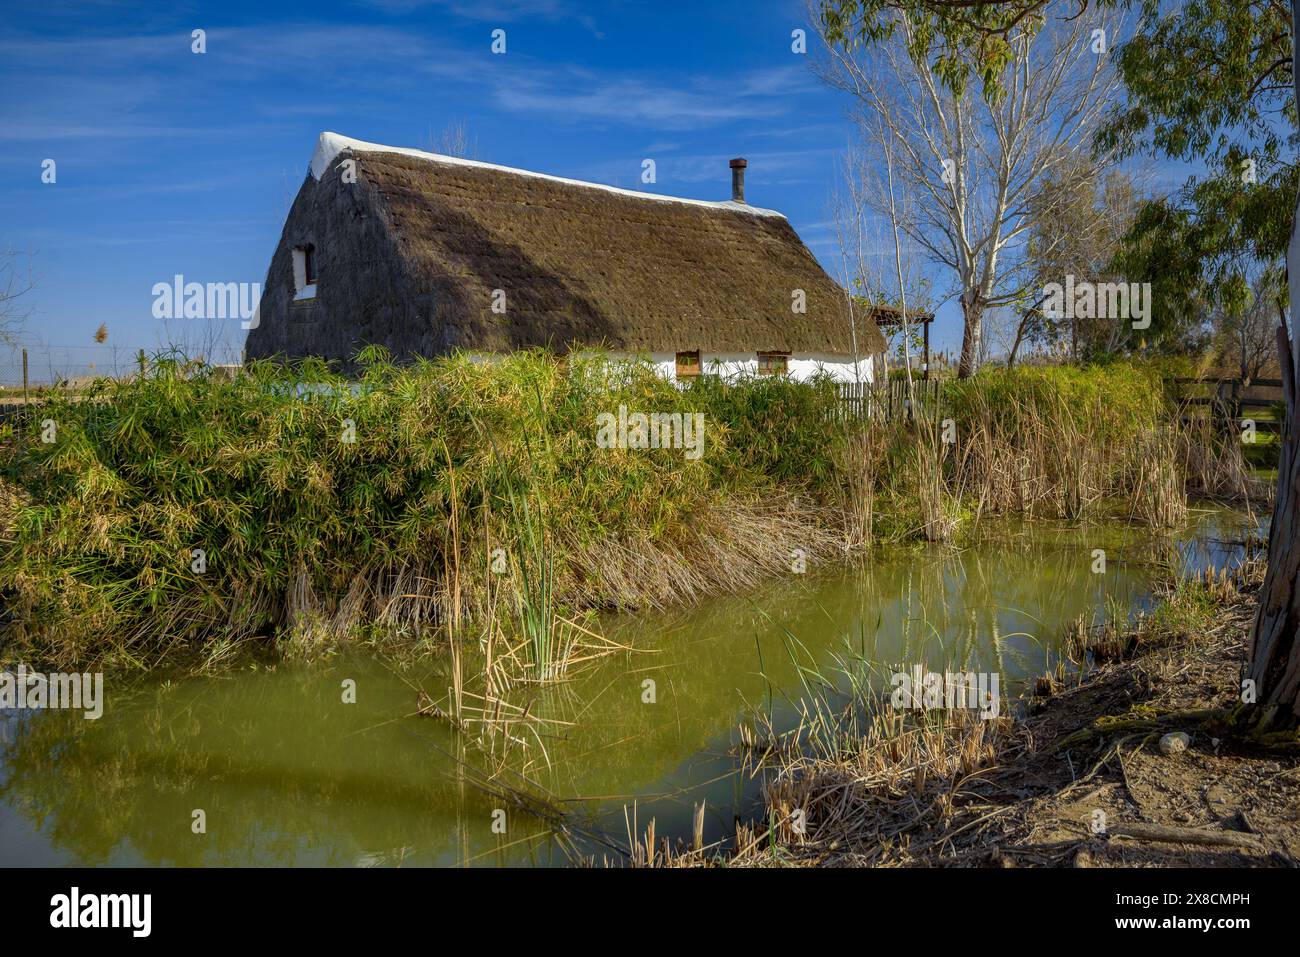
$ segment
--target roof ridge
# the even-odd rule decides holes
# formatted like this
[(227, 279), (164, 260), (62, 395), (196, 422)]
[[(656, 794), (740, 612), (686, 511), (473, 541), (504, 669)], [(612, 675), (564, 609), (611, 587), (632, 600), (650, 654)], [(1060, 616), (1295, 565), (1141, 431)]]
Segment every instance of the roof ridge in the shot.
[(641, 200), (681, 203), (754, 215), (786, 218), (778, 211), (730, 201), (708, 201), (632, 190), (527, 170), (404, 147), (396, 147), (359, 140), (329, 131), (321, 132), (310, 166), (312, 177), (319, 181), (338, 155), (344, 151), (361, 152), (387, 152), (445, 164), (490, 170), (604, 191)]

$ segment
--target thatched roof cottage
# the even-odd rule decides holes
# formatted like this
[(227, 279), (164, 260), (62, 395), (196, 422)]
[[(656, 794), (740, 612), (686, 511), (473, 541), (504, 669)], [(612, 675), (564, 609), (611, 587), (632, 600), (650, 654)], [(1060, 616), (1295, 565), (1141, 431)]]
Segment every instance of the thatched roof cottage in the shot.
[(709, 202), (632, 191), (414, 150), (371, 144), (324, 132), (290, 213), (268, 271), (256, 324), (247, 338), (247, 358), (321, 356), (340, 361), (346, 370), (359, 348), (380, 343), (399, 359), (465, 350), (490, 353), (539, 346), (562, 352), (594, 347), (650, 357), (666, 376), (683, 377), (720, 368), (807, 377), (820, 368), (842, 381), (868, 380), (884, 341), (871, 317), (849, 313), (844, 291), (827, 275), (782, 214), (744, 202), (744, 160), (732, 160), (732, 200)]

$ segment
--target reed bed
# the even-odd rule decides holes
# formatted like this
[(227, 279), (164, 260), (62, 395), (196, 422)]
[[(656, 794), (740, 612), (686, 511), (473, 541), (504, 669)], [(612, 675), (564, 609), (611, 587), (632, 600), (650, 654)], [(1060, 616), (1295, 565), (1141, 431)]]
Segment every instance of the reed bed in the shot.
[(1178, 446), (1174, 457), (1186, 478), (1187, 489), (1201, 497), (1248, 503), (1253, 499), (1268, 500), (1271, 490), (1260, 486), (1253, 478), (1240, 441), (1226, 441), (1216, 430), (1213, 420), (1206, 416), (1184, 416), (1180, 430)]
[[(1189, 487), (1232, 491), (1235, 455), (1213, 436), (1178, 431), (1152, 373), (1135, 367), (995, 371), (942, 388), (937, 415), (917, 421), (848, 418), (830, 381), (801, 384), (770, 377), (732, 384), (707, 376), (679, 389), (641, 363), (523, 351), (485, 363), (465, 354), (398, 367), (378, 348), (359, 355), (360, 376), (347, 380), (315, 359), (288, 366), (255, 361), (233, 378), (178, 356), (157, 357), (143, 374), (124, 381), (99, 380), (82, 396), (47, 395), (26, 419), (0, 428), (0, 622), (5, 652), (70, 666), (102, 661), (144, 667), (185, 650), (215, 662), (251, 641), (305, 654), (357, 635), (463, 650), (455, 636), (494, 620), (523, 643), (533, 680), (555, 680), (579, 639), (569, 627), (591, 609), (659, 608), (752, 587), (791, 570), (795, 554), (810, 566), (836, 561), (881, 541), (949, 541), (967, 532), (986, 511), (1084, 520), (1116, 498), (1128, 502), (1130, 518), (1158, 529), (1181, 521)], [(600, 448), (597, 416), (622, 410), (704, 416), (703, 444), (696, 456), (680, 448)]]
[[(1184, 489), (1166, 487), (1147, 467), (1157, 444), (1147, 439), (1170, 425), (1156, 372), (1122, 364), (1085, 370), (1067, 367), (991, 370), (974, 380), (951, 384), (945, 395), (957, 428), (956, 467), (984, 511), (1076, 520), (1097, 514), (1106, 502), (1170, 492), (1181, 499)], [(1169, 469), (1176, 469), (1172, 449), (1165, 445)], [(1173, 514), (1142, 513), (1163, 522)]]
[[(536, 677), (550, 678), (565, 641), (556, 622), (591, 607), (654, 607), (753, 584), (785, 567), (795, 547), (817, 562), (843, 553), (836, 529), (825, 529), (844, 429), (833, 422), (835, 390), (771, 381), (733, 389), (710, 383), (681, 391), (642, 365), (519, 353), (488, 364), (462, 355), (398, 368), (377, 350), (369, 350), (359, 380), (348, 381), (313, 360), (290, 367), (255, 362), (233, 379), (178, 358), (161, 358), (128, 382), (102, 380), (83, 398), (50, 397), (22, 429), (8, 424), (0, 440), (0, 580), (7, 645), (62, 664), (107, 659), (144, 666), (185, 648), (280, 635), (299, 648), (370, 629), (415, 639), (497, 615), (526, 637)], [(703, 448), (697, 457), (679, 448), (600, 448), (595, 440), (598, 415), (620, 410), (704, 416)], [(55, 423), (56, 441), (42, 442), (43, 422)]]
[(979, 777), (1009, 759), (1018, 746), (1013, 720), (1007, 717), (985, 720), (965, 710), (915, 718), (885, 709), (876, 711), (865, 734), (839, 753), (787, 755), (765, 787), (766, 829), (737, 846), (738, 861), (767, 852), (771, 845), (798, 849), (801, 854), (833, 853), (852, 857), (857, 864), (899, 862), (946, 838), (960, 801), (978, 793)]

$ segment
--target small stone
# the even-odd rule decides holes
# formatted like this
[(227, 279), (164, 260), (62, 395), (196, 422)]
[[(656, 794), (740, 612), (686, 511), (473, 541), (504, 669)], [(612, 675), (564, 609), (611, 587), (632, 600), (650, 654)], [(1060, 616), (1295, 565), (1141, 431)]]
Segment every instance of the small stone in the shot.
[(1158, 746), (1161, 753), (1167, 756), (1185, 751), (1190, 743), (1190, 737), (1184, 732), (1173, 732), (1163, 736), (1160, 740)]
[(1230, 804), (1233, 798), (1233, 793), (1219, 785), (1215, 784), (1206, 789), (1204, 796), (1206, 803), (1212, 805), (1226, 805)]

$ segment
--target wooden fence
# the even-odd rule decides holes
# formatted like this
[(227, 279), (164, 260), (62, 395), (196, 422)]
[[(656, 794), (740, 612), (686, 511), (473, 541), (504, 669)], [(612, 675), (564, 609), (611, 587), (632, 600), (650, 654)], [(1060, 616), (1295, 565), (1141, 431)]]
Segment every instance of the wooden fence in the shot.
[(1241, 378), (1207, 377), (1203, 378), (1173, 377), (1165, 380), (1167, 393), (1182, 408), (1184, 421), (1190, 421), (1196, 417), (1195, 410), (1202, 407), (1218, 428), (1226, 432), (1240, 432), (1244, 420), (1251, 419), (1257, 432), (1280, 433), (1284, 425), (1284, 415), (1275, 415), (1273, 411), (1283, 400), (1281, 379), (1254, 379), (1247, 385)]
[(0, 400), (0, 425), (10, 422), (18, 423), (29, 417), (23, 414), (28, 407), (22, 400)]
[[(842, 413), (846, 419), (857, 420), (872, 418), (891, 420), (906, 416), (909, 400), (908, 382), (902, 379), (892, 379), (884, 383), (841, 383), (837, 385)], [(912, 394), (915, 398), (917, 416), (937, 417), (939, 412), (943, 380), (935, 379), (926, 380), (914, 379), (912, 385)]]

